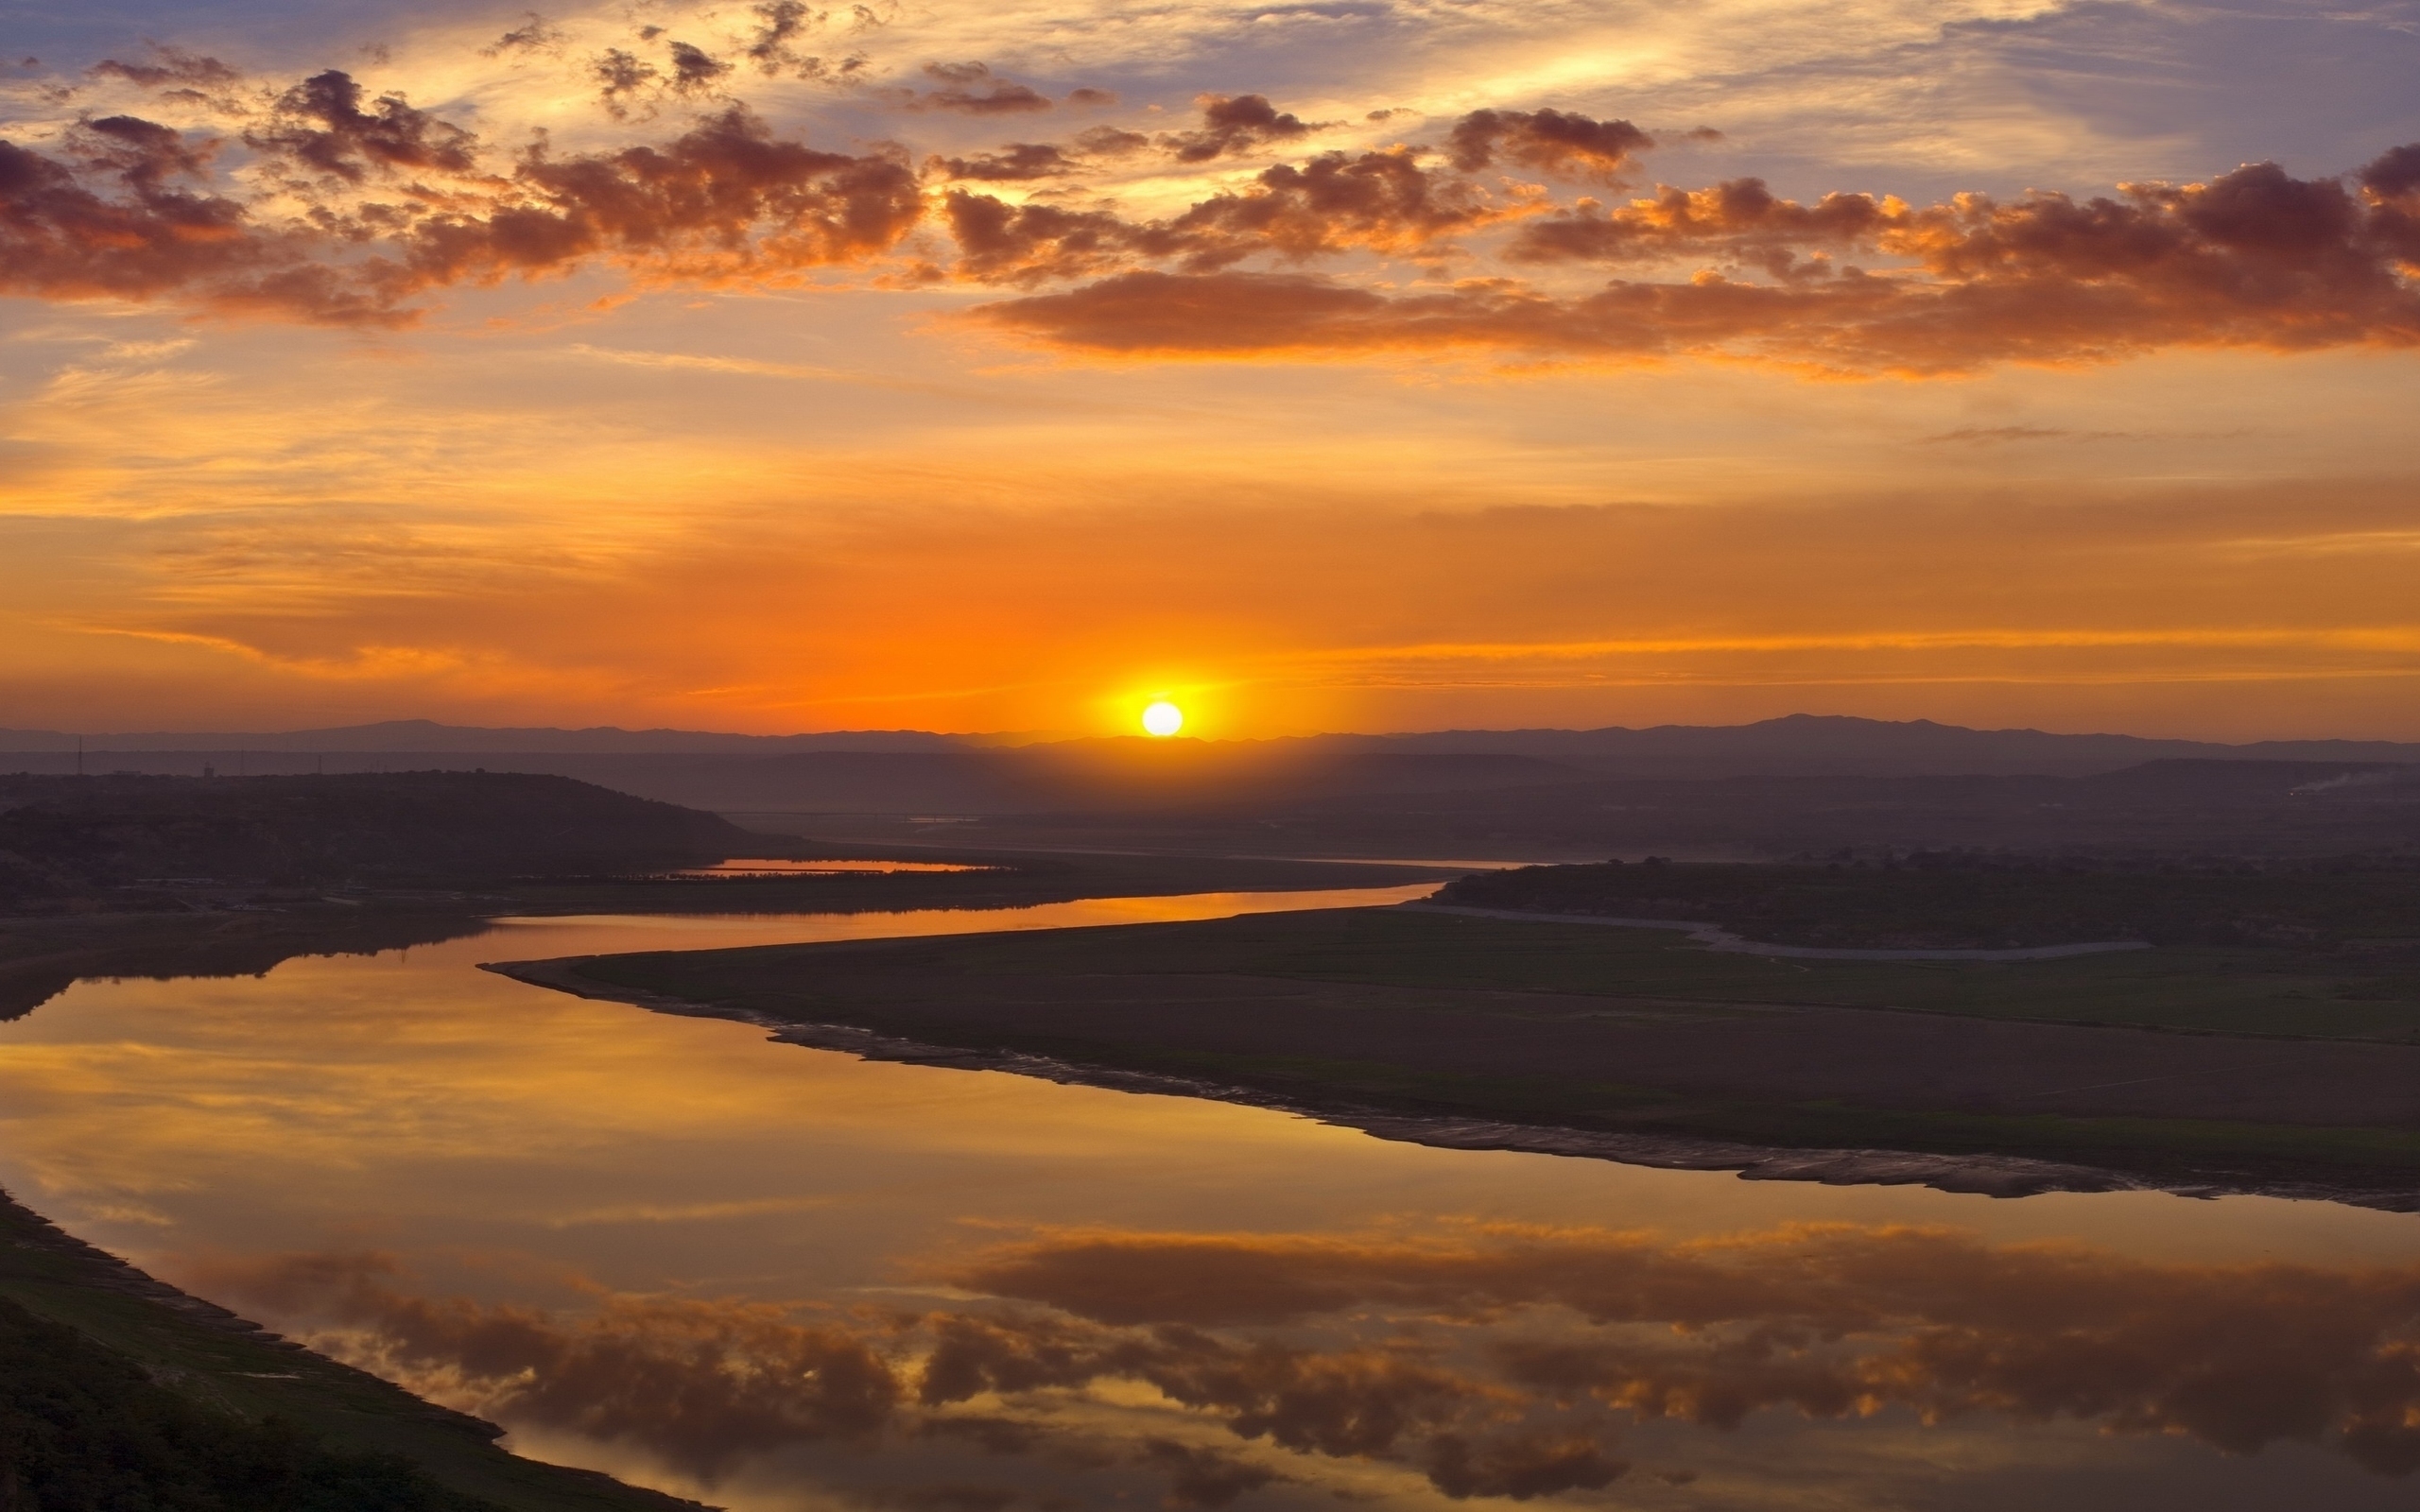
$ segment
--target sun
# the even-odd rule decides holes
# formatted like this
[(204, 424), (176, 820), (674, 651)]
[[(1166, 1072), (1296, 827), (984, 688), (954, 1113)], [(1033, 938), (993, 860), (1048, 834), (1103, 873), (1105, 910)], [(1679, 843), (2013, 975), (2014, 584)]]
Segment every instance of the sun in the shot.
[(1146, 733), (1156, 738), (1166, 738), (1175, 735), (1184, 726), (1184, 714), (1174, 703), (1159, 699), (1143, 710), (1141, 722)]

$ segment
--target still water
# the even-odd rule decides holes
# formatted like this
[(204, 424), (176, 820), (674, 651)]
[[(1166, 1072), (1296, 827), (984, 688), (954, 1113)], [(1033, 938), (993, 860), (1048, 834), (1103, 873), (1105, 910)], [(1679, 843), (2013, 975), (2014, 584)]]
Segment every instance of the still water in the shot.
[(261, 978), (83, 983), (0, 1032), (0, 1182), (63, 1225), (178, 1283), (510, 1430), (513, 1447), (740, 1509), (1429, 1506), (1507, 1497), (1573, 1506), (1660, 1508), (2409, 1508), (2420, 1492), (2420, 1218), (2309, 1203), (2122, 1194), (1998, 1200), (1914, 1190), (1772, 1184), (1551, 1157), (1426, 1150), (1265, 1110), (845, 1057), (770, 1041), (755, 1027), (574, 999), (475, 970), (476, 962), (587, 953), (1184, 918), (1400, 900), (1425, 888), (1097, 902), (974, 915), (502, 920), (482, 936), (398, 954), (291, 960)]

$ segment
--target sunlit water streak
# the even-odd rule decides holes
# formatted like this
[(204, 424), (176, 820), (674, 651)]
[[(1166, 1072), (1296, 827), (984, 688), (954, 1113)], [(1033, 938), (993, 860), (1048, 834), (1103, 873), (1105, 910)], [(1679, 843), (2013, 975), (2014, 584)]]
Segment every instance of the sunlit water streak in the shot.
[(833, 875), (964, 873), (1002, 869), (997, 868), (959, 863), (906, 861), (893, 859), (845, 859), (732, 858), (709, 867), (681, 869), (662, 875), (685, 879), (751, 879)]
[(1415, 888), (1098, 901), (979, 914), (505, 919), (479, 936), (378, 956), (294, 959), (260, 978), (87, 982), (0, 1032), (0, 1179), (37, 1209), (166, 1277), (510, 1427), (517, 1446), (751, 1511), (829, 1506), (1333, 1505), (1336, 1494), (1413, 1505), (1497, 1493), (1617, 1506), (2369, 1508), (2410, 1505), (2420, 1219), (2310, 1203), (2124, 1194), (1996, 1200), (1918, 1190), (1802, 1186), (1536, 1156), (1426, 1150), (1255, 1108), (848, 1057), (769, 1041), (758, 1028), (572, 999), (473, 969), (493, 959), (1162, 919), (1403, 901)]

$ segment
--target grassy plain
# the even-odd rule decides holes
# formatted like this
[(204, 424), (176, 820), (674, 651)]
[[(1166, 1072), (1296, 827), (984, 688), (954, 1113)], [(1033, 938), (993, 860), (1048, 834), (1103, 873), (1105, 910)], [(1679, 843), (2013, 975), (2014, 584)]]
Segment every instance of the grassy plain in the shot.
[(2300, 1178), (2420, 1184), (2420, 976), (2406, 963), (2272, 950), (2169, 949), (2026, 963), (1802, 961), (1712, 953), (1667, 932), (1365, 908), (1205, 922), (589, 958), (569, 968), (604, 993), (671, 998), (774, 1020), (855, 1026), (938, 1046), (1044, 1054), (1080, 1066), (1153, 1072), (1269, 1091), (1306, 1104), (1706, 1136), (1784, 1145), (2026, 1155), (2240, 1181)]
[(1888, 864), (1755, 865), (1649, 862), (1532, 867), (1460, 878), (1443, 891), (1441, 902), (1554, 914), (1714, 920), (1756, 940), (1823, 948), (2002, 949), (2123, 939), (2168, 945), (2389, 951), (2404, 947), (2420, 968), (2420, 866), (2403, 858), (2352, 857), (2323, 861), (2093, 862), (1926, 854)]

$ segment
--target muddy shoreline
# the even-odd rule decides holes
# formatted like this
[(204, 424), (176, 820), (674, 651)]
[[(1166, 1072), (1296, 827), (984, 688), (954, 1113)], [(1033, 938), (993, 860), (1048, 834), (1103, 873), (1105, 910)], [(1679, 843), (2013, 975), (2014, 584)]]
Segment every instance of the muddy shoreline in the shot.
[(850, 1025), (794, 1022), (732, 1005), (694, 1001), (601, 982), (577, 971), (587, 956), (480, 964), (480, 970), (585, 999), (623, 1003), (659, 1013), (752, 1022), (776, 1041), (851, 1054), (862, 1059), (1013, 1074), (1063, 1084), (1200, 1098), (1275, 1110), (1394, 1141), (1448, 1149), (1528, 1153), (1601, 1160), (1659, 1169), (1734, 1172), (1740, 1179), (1805, 1181), (1829, 1185), (1918, 1185), (1944, 1192), (2009, 1198), (2060, 1192), (2158, 1191), (2197, 1199), (2243, 1194), (2325, 1201), (2393, 1211), (2420, 1211), (2420, 1187), (2348, 1182), (2234, 1178), (2187, 1179), (2013, 1155), (1945, 1154), (1886, 1149), (1778, 1147), (1673, 1134), (1618, 1132), (1482, 1118), (1408, 1113), (1339, 1101), (1327, 1104), (1211, 1080), (1082, 1064), (1019, 1051), (977, 1050), (916, 1041)]

